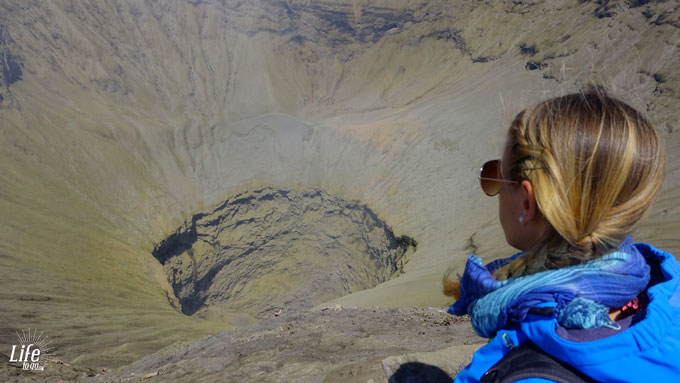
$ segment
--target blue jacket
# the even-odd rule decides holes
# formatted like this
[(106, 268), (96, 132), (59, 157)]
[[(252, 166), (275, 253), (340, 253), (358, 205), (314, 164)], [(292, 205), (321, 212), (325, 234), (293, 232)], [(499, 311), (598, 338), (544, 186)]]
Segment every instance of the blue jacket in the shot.
[[(529, 339), (544, 351), (573, 366), (599, 382), (680, 382), (680, 264), (672, 254), (657, 249), (647, 244), (639, 243), (634, 245), (645, 258), (651, 270), (652, 279), (647, 290), (649, 301), (643, 319), (626, 329), (607, 337), (589, 341), (570, 341), (556, 334), (556, 330), (559, 326), (555, 317), (530, 314), (519, 324), (497, 332), (496, 336), (474, 354), (472, 362), (456, 376), (454, 383), (467, 383), (478, 382), (482, 375), (497, 362), (512, 348)], [(532, 378), (519, 381), (525, 383), (544, 383), (552, 381), (539, 378)]]

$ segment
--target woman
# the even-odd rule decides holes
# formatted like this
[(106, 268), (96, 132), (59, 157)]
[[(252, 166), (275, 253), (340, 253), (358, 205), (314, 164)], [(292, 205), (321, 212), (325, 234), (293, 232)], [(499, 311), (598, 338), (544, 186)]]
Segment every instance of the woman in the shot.
[(444, 293), (458, 299), (448, 311), (455, 315), (469, 314), (475, 331), (481, 336), (493, 339), (474, 354), (472, 362), (455, 378), (455, 382), (556, 382), (598, 381), (603, 382), (663, 382), (680, 381), (680, 265), (672, 255), (644, 243), (633, 244), (629, 236), (649, 211), (662, 183), (664, 159), (662, 145), (650, 123), (637, 111), (623, 102), (596, 92), (556, 97), (519, 113), (511, 125), (502, 159), (486, 162), (480, 174), (482, 189), (490, 196), (498, 194), (500, 222), (508, 243), (523, 252), (483, 266), (478, 256), (470, 255), (463, 275), (455, 282), (444, 276)]

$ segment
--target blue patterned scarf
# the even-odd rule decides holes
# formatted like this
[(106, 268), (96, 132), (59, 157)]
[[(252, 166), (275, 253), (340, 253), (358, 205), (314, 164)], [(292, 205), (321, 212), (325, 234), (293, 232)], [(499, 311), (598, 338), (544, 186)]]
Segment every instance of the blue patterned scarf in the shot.
[(494, 336), (497, 331), (525, 319), (529, 310), (539, 304), (553, 302), (557, 304), (554, 312), (560, 325), (567, 328), (593, 328), (605, 326), (615, 326), (608, 316), (608, 307), (620, 307), (634, 298), (647, 286), (649, 279), (649, 268), (640, 252), (632, 245), (630, 236), (616, 251), (582, 264), (500, 281), (494, 280), (492, 272), (523, 253), (516, 254), (512, 257), (495, 261), (483, 266), (480, 258), (474, 255), (469, 256), (461, 282), (461, 297), (448, 310), (449, 314), (458, 315), (470, 314), (473, 327), (479, 336), (490, 338)]

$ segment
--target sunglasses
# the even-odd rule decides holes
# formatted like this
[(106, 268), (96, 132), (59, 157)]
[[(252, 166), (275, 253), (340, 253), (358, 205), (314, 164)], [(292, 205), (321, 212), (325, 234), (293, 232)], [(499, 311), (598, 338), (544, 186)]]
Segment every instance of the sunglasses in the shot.
[(481, 168), (479, 178), (482, 190), (489, 196), (494, 196), (499, 193), (502, 183), (519, 183), (516, 181), (506, 180), (502, 179), (501, 170), (501, 159), (496, 159), (485, 162)]

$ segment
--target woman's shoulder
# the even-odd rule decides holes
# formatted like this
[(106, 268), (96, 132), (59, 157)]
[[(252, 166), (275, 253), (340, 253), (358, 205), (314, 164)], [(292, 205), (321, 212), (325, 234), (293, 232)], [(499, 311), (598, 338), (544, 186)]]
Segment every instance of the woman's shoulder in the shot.
[[(634, 244), (650, 267), (650, 282), (647, 292), (650, 299), (643, 314), (627, 319), (631, 322), (618, 330), (602, 331), (597, 330), (587, 336), (569, 339), (559, 335), (559, 325), (553, 315), (536, 312), (532, 310), (522, 322), (512, 327), (498, 331), (490, 341), (476, 352), (471, 363), (456, 378), (455, 382), (478, 382), (482, 375), (502, 359), (511, 350), (529, 340), (546, 353), (600, 381), (613, 381), (634, 378), (644, 382), (649, 378), (663, 381), (680, 375), (680, 264), (672, 254), (645, 243)], [(532, 378), (519, 381), (527, 383), (552, 382), (545, 378)], [(556, 301), (538, 305), (545, 308), (555, 307)]]
[(615, 381), (628, 379), (643, 381), (653, 380), (666, 381), (674, 377), (680, 376), (680, 264), (672, 254), (645, 243), (637, 243), (636, 246), (650, 267), (650, 282), (645, 294), (648, 298), (645, 311), (624, 319), (629, 322), (623, 325), (605, 329), (577, 330), (570, 333), (561, 330), (558, 324), (548, 319), (543, 320), (531, 318), (521, 324), (521, 329), (526, 336), (545, 351), (600, 381)]

